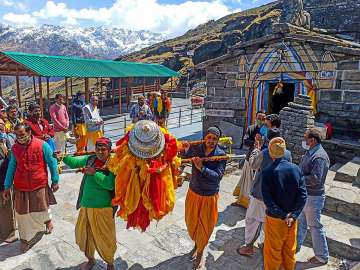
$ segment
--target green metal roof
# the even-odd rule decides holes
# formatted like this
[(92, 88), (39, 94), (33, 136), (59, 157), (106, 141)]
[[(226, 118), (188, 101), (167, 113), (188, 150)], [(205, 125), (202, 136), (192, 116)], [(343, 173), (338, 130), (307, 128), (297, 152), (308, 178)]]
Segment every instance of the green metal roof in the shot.
[(101, 78), (140, 77), (178, 77), (179, 73), (159, 64), (153, 64), (132, 62), (92, 59), (68, 56), (54, 56), (39, 54), (33, 54), (17, 52), (0, 52), (4, 55), (40, 76), (49, 77), (66, 77)]

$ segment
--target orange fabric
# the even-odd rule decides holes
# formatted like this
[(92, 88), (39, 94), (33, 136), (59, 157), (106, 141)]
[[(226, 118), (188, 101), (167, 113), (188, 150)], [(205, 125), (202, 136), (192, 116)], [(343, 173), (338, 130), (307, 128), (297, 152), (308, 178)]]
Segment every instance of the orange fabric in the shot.
[(211, 196), (201, 196), (189, 189), (187, 195), (185, 205), (185, 219), (188, 231), (191, 238), (196, 244), (198, 251), (203, 251), (206, 246), (207, 245), (213, 231), (218, 219), (218, 211), (217, 204), (219, 196), (218, 194)]
[(284, 220), (273, 218), (267, 215), (265, 221), (265, 225), (264, 260), (264, 270), (278, 270), (282, 265), (282, 269), (287, 270), (292, 270), (295, 268), (296, 260), (295, 256), (296, 246), (297, 221), (289, 228)]
[(85, 148), (87, 144), (86, 128), (85, 124), (76, 124), (76, 126), (74, 129), (75, 136), (77, 137), (77, 142), (76, 144), (77, 152), (81, 152), (85, 151)]

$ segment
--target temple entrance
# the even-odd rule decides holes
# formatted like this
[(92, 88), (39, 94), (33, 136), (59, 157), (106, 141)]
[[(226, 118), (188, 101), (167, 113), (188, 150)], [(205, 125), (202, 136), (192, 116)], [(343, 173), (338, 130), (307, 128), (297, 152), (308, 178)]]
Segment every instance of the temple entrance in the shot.
[(288, 103), (294, 101), (295, 83), (286, 83), (282, 82), (280, 83), (269, 83), (269, 94), (268, 113), (270, 114), (275, 113), (273, 114), (278, 114)]

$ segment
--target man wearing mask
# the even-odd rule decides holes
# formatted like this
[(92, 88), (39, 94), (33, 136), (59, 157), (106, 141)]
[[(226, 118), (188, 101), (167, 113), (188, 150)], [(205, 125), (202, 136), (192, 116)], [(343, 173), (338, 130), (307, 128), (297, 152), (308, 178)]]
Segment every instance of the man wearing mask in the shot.
[(83, 108), (84, 118), (86, 126), (87, 132), (87, 150), (90, 151), (94, 151), (95, 149), (96, 140), (102, 137), (103, 137), (103, 123), (104, 123), (100, 115), (100, 113), (97, 106), (98, 104), (98, 96), (94, 95), (92, 95), (90, 99), (90, 103), (84, 107)]
[(61, 94), (56, 94), (55, 99), (56, 103), (51, 106), (49, 110), (52, 121), (54, 125), (55, 135), (56, 151), (61, 153), (65, 152), (66, 136), (67, 130), (68, 132), (69, 123), (69, 119), (68, 115), (67, 110), (64, 104), (64, 96)]
[[(245, 245), (237, 250), (240, 255), (251, 256), (255, 254), (254, 243), (260, 235), (260, 246), (264, 243), (263, 230), (263, 225), (265, 221), (265, 212), (266, 208), (263, 199), (261, 190), (262, 180), (262, 171), (273, 163), (273, 161), (269, 154), (268, 145), (258, 136), (255, 137), (255, 148), (250, 155), (249, 162), (251, 169), (256, 171), (253, 184), (251, 189), (249, 206), (246, 212), (245, 221)], [(280, 129), (274, 128), (267, 131), (267, 141), (280, 136)], [(285, 151), (284, 159), (290, 162), (292, 161), (290, 150)]]
[(308, 197), (304, 208), (299, 218), (299, 222), (297, 242), (297, 249), (299, 251), (306, 237), (308, 226), (310, 229), (315, 256), (308, 259), (310, 263), (321, 265), (324, 265), (328, 263), (329, 254), (327, 242), (324, 229), (321, 223), (321, 214), (325, 201), (325, 189), (324, 184), (330, 164), (328, 155), (321, 144), (321, 134), (317, 129), (313, 128), (306, 131), (304, 135), (303, 147), (307, 150), (299, 166), (305, 178), (305, 182), (308, 194)]
[(18, 116), (18, 111), (16, 106), (12, 105), (11, 105), (6, 108), (7, 117), (7, 121), (5, 123), (6, 132), (8, 133), (12, 133), (16, 125), (23, 122), (23, 119)]
[[(31, 128), (25, 124), (18, 124), (14, 129), (16, 136), (16, 141), (10, 154), (10, 159), (5, 181), (5, 190), (3, 194), (3, 200), (8, 201), (11, 195), (10, 189), (14, 186), (15, 216), (17, 221), (19, 234), (22, 244), (22, 251), (26, 251), (40, 239), (41, 234), (45, 231), (50, 234), (53, 228), (49, 205), (56, 203), (52, 192), (56, 192), (59, 188), (58, 184), (59, 178), (57, 167), (57, 162), (48, 144), (41, 140), (31, 135)], [(49, 167), (52, 182), (51, 189), (48, 185), (48, 172), (47, 167)]]
[(41, 110), (39, 105), (35, 103), (34, 103), (30, 105), (29, 106), (28, 110), (29, 114), (29, 118), (24, 122), (31, 128), (32, 135), (37, 138), (43, 140), (48, 143), (48, 144), (53, 152), (55, 152), (56, 148), (56, 146), (54, 138), (54, 130), (47, 120), (41, 117)]
[(83, 108), (85, 105), (85, 97), (82, 92), (77, 92), (76, 95), (73, 100), (71, 107), (71, 112), (72, 122), (74, 130), (74, 134), (77, 139), (76, 148), (77, 148), (77, 152), (81, 152), (85, 151), (85, 149), (87, 142), (86, 131), (86, 127), (84, 117)]
[(237, 197), (237, 201), (231, 205), (237, 206), (241, 206), (247, 209), (249, 202), (249, 195), (254, 175), (254, 171), (250, 168), (249, 163), (249, 158), (251, 153), (254, 148), (256, 134), (260, 134), (261, 129), (265, 123), (266, 115), (263, 111), (259, 111), (256, 115), (256, 123), (248, 127), (244, 136), (243, 143), (244, 146), (248, 147), (248, 150), (244, 165), (242, 170), (242, 174), (238, 183), (234, 190), (233, 195)]
[(152, 120), (152, 113), (150, 108), (145, 102), (145, 97), (143, 96), (139, 96), (138, 99), (138, 103), (133, 105), (130, 112), (130, 118), (132, 119), (132, 123), (135, 123), (141, 120)]
[(5, 125), (4, 121), (0, 118), (0, 218), (1, 216), (0, 223), (0, 242), (3, 241), (7, 243), (10, 243), (16, 240), (15, 233), (15, 222), (13, 212), (13, 201), (11, 196), (9, 200), (5, 201), (2, 198), (3, 193), (5, 188), (4, 189), (4, 184), (9, 161), (9, 157), (11, 148), (14, 142), (11, 141), (8, 136), (5, 132)]

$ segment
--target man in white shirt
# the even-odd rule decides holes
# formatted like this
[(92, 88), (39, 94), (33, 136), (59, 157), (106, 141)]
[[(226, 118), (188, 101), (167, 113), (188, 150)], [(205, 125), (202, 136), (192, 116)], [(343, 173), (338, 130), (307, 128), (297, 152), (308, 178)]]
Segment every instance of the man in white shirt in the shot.
[(98, 96), (94, 95), (92, 95), (90, 99), (90, 103), (84, 107), (83, 108), (84, 118), (87, 130), (87, 151), (94, 151), (95, 149), (96, 140), (99, 138), (103, 137), (103, 125), (104, 123), (101, 117), (100, 118), (100, 113), (97, 107), (98, 103)]

